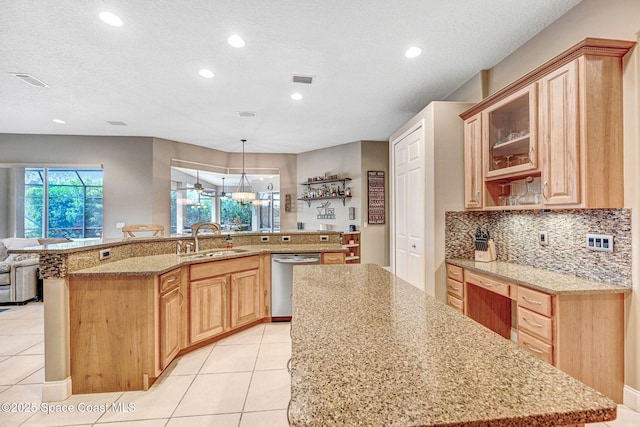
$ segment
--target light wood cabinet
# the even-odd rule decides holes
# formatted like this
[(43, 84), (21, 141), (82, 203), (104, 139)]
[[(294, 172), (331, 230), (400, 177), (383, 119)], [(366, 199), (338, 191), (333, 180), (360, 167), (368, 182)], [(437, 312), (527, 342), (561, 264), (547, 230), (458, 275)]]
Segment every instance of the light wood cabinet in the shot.
[(361, 241), (360, 243), (361, 236), (360, 232), (344, 232), (341, 237), (342, 245), (347, 251), (345, 255), (345, 261), (347, 264), (360, 263), (360, 249)]
[(344, 264), (345, 262), (345, 253), (339, 252), (324, 252), (321, 256), (321, 260), (322, 264)]
[(463, 314), (464, 314), (464, 305), (463, 301), (464, 295), (463, 272), (462, 268), (451, 264), (447, 264), (447, 305)]
[(479, 113), (464, 121), (464, 146), (465, 178), (465, 209), (481, 209), (483, 206), (484, 185), (482, 163), (482, 125), (481, 114)]
[(261, 279), (260, 270), (261, 262), (259, 256), (253, 256), (227, 260), (215, 261), (190, 265), (190, 272), (190, 344), (194, 344), (214, 337), (235, 328), (243, 326), (261, 318)]
[(184, 269), (180, 268), (161, 275), (159, 279), (159, 336), (160, 358), (160, 369), (165, 369), (171, 362), (181, 349), (187, 346), (187, 313), (186, 278), (184, 273)]
[(190, 335), (190, 345), (213, 337), (226, 331), (227, 327), (227, 290), (228, 284), (226, 275), (225, 275), (190, 282), (190, 309), (189, 313)]
[(260, 304), (260, 298), (259, 273), (257, 269), (231, 274), (231, 328), (239, 327), (255, 321), (259, 318)]
[[(622, 58), (635, 43), (628, 41), (587, 38), (501, 90), (488, 97), (460, 115), (465, 122), (465, 208), (490, 210), (509, 209), (570, 208), (623, 208), (622, 75)], [(481, 206), (474, 203), (473, 195), (479, 193), (472, 175), (478, 163), (475, 152), (478, 136), (475, 128), (478, 115), (482, 116), (481, 137), (484, 148), (481, 161), (484, 171)]]
[[(624, 367), (624, 294), (551, 294), (484, 273), (480, 273), (447, 263), (448, 281), (447, 304), (506, 338), (510, 337), (514, 313), (519, 345), (523, 348), (611, 398), (618, 403), (622, 402)], [(459, 300), (454, 290), (459, 277), (464, 277), (463, 310), (459, 310)]]

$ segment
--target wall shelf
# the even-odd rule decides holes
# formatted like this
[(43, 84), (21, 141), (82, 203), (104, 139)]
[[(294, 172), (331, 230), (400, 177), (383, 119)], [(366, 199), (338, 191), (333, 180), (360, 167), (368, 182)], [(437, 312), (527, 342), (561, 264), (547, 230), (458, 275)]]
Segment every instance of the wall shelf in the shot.
[(307, 202), (309, 207), (310, 207), (311, 201), (319, 200), (338, 199), (342, 199), (343, 203), (343, 206), (346, 205), (346, 199), (348, 199), (352, 197), (353, 196), (325, 196), (327, 197), (322, 196), (324, 197), (303, 198), (298, 198), (298, 200)]

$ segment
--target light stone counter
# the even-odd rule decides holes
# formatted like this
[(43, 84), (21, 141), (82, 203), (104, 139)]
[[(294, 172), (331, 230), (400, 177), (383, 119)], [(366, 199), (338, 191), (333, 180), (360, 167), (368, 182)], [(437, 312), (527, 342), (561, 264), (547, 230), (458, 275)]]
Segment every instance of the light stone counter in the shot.
[(377, 266), (359, 265), (295, 266), (294, 271), (292, 338), (292, 392), (290, 414), (292, 426), (364, 425), (371, 426), (550, 426), (609, 421), (616, 417), (616, 404), (606, 397), (518, 347)]
[[(179, 256), (175, 254), (164, 254), (134, 257), (102, 264), (92, 267), (69, 272), (68, 276), (90, 276), (113, 275), (125, 276), (138, 275), (152, 275), (161, 274), (182, 265), (236, 258), (268, 253), (299, 253), (322, 252), (345, 252), (340, 244), (304, 244), (286, 245), (270, 244), (262, 246), (258, 245), (238, 246), (229, 250), (240, 249), (244, 251), (239, 253), (213, 257), (197, 258), (193, 256)], [(224, 247), (219, 250), (225, 251)]]
[(575, 294), (620, 293), (631, 293), (630, 288), (619, 285), (590, 280), (571, 275), (558, 273), (530, 266), (500, 261), (486, 262), (477, 262), (473, 260), (457, 259), (447, 259), (446, 262), (480, 273), (487, 273), (497, 277), (540, 290), (546, 293), (558, 295)]

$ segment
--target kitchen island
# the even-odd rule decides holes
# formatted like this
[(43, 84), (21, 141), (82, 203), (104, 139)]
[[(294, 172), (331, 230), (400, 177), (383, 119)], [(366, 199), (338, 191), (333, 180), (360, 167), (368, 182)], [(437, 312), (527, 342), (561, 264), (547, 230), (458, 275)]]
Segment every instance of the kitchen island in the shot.
[(188, 243), (193, 248), (193, 237), (77, 241), (22, 249), (15, 252), (40, 254), (40, 276), (44, 281), (45, 305), (45, 383), (43, 387), (43, 401), (61, 401), (74, 394), (148, 389), (176, 357), (262, 322), (270, 322), (270, 253), (321, 252), (325, 256), (344, 260), (344, 250), (340, 242), (340, 233), (324, 231), (320, 233), (304, 232), (234, 234), (232, 249), (224, 234), (199, 235), (200, 252), (177, 255)]
[(336, 425), (453, 426), (562, 426), (614, 420), (616, 416), (616, 405), (613, 401), (454, 310), (377, 266), (371, 265), (337, 265), (333, 266), (301, 266), (294, 269), (292, 340), (292, 396), (289, 414), (292, 426)]

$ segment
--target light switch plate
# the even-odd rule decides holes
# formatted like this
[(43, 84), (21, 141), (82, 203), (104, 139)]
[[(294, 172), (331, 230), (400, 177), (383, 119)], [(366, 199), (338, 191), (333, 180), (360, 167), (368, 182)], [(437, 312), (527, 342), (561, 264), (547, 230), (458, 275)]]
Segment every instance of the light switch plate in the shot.
[(549, 242), (548, 241), (548, 235), (547, 231), (539, 231), (539, 238), (538, 238), (540, 245), (544, 246), (548, 246)]
[(586, 234), (586, 245), (587, 249), (595, 251), (613, 252), (614, 242), (613, 235), (590, 234)]

